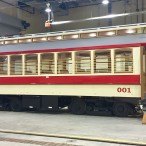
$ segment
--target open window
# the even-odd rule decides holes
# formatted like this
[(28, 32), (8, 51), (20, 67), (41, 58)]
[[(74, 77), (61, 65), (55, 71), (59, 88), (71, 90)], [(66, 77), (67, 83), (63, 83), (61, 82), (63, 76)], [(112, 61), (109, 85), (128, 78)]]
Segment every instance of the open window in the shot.
[(38, 73), (38, 55), (36, 54), (28, 54), (30, 55), (25, 55), (25, 74), (28, 75), (37, 75)]
[(83, 74), (81, 73), (85, 74), (83, 73), (87, 74), (90, 74), (91, 72), (91, 52), (89, 51), (83, 51), (79, 52), (76, 52), (75, 57), (75, 72), (78, 74)]
[(99, 51), (101, 50), (97, 51), (96, 50), (94, 57), (95, 55), (94, 64), (94, 73), (111, 73), (111, 51), (110, 50), (106, 51), (108, 50), (104, 51)]
[(116, 73), (132, 73), (133, 71), (133, 59), (132, 50), (130, 49), (118, 49), (116, 50), (115, 51), (115, 64), (114, 62), (115, 66), (114, 64), (115, 70), (114, 68), (115, 72)]
[(69, 52), (65, 52), (63, 53), (58, 53), (57, 66), (57, 73), (60, 74), (71, 74), (72, 72), (72, 54)]
[(8, 57), (6, 56), (0, 56), (0, 75), (7, 75), (8, 71)]
[(22, 75), (22, 56), (20, 55), (16, 55), (14, 56), (10, 56), (10, 74), (13, 75)]
[(54, 54), (52, 53), (44, 53), (46, 54), (41, 54), (41, 64), (40, 69), (41, 69), (40, 73), (43, 74), (54, 74)]

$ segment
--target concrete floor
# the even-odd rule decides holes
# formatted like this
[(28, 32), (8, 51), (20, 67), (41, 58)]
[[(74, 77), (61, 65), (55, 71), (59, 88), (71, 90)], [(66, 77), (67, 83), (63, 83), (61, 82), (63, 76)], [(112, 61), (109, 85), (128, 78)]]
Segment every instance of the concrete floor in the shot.
[[(76, 115), (73, 115), (66, 113), (55, 114), (26, 112), (10, 112), (0, 111), (0, 130), (12, 130), (16, 131), (33, 132), (38, 133), (66, 135), (94, 138), (99, 138), (116, 140), (120, 140), (136, 142), (140, 142), (146, 143), (146, 125), (142, 125), (141, 123), (141, 119), (139, 118), (120, 118), (114, 117), (92, 116), (81, 115), (83, 116)], [(93, 146), (93, 144), (97, 145), (97, 142), (88, 142), (88, 144), (84, 141), (74, 140), (70, 140), (74, 144), (89, 145), (89, 143)], [(8, 134), (2, 134), (1, 132), (0, 136), (4, 137), (10, 135)], [(119, 144), (108, 144), (108, 146), (111, 145), (116, 145), (117, 146)], [(105, 145), (107, 144), (105, 143), (99, 143)], [(49, 138), (52, 139), (54, 138)]]

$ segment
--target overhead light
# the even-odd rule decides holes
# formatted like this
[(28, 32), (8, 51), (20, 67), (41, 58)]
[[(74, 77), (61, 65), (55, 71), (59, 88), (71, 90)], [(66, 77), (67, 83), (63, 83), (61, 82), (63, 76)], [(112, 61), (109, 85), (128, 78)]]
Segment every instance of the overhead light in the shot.
[(71, 23), (73, 21), (55, 21), (57, 22), (52, 22), (52, 25), (58, 25), (62, 24)]
[(121, 17), (129, 15), (129, 13), (125, 13), (121, 14), (113, 14), (102, 16), (89, 18), (85, 20), (96, 20), (105, 19), (112, 18)]
[(44, 10), (48, 13), (52, 12), (50, 11), (52, 10), (48, 7)]
[(103, 16), (95, 17), (88, 18), (86, 19), (76, 20), (62, 21), (55, 21), (50, 24), (54, 25), (58, 25), (63, 24), (74, 23), (86, 21), (95, 20), (107, 19), (112, 18), (110, 19), (118, 17), (122, 17), (130, 15), (130, 13), (124, 13), (122, 14), (112, 14)]
[(102, 3), (102, 4), (106, 5), (109, 4), (109, 0), (103, 0)]
[(46, 9), (44, 10), (48, 13), (50, 13), (52, 11), (50, 7), (50, 3), (45, 4), (47, 5)]

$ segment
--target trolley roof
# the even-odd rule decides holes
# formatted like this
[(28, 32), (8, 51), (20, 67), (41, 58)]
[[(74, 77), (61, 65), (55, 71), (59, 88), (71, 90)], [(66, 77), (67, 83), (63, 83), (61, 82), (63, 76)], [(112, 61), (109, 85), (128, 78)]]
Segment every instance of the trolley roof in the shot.
[(82, 29), (63, 31), (54, 32), (44, 33), (31, 34), (23, 35), (17, 35), (6, 37), (0, 37), (0, 45), (15, 44), (27, 43), (38, 42), (43, 42), (63, 40), (81, 39), (88, 38), (94, 38), (112, 36), (128, 35), (133, 34), (145, 34), (146, 32), (146, 23), (139, 23), (137, 24), (122, 25), (114, 26), (102, 27), (96, 28)]

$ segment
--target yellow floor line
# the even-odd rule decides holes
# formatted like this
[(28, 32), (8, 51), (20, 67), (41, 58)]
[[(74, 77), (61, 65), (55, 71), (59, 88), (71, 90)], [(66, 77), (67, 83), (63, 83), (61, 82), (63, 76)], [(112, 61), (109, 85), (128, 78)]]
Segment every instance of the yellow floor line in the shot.
[(69, 135), (55, 134), (40, 133), (28, 132), (21, 131), (5, 130), (0, 130), (0, 133), (4, 133), (17, 134), (29, 135), (38, 136), (50, 137), (59, 138), (64, 138), (71, 139), (82, 140), (91, 141), (100, 142), (113, 143), (122, 144), (133, 145), (146, 146), (146, 142), (139, 142), (127, 140), (107, 138), (95, 137), (78, 136), (73, 135)]

